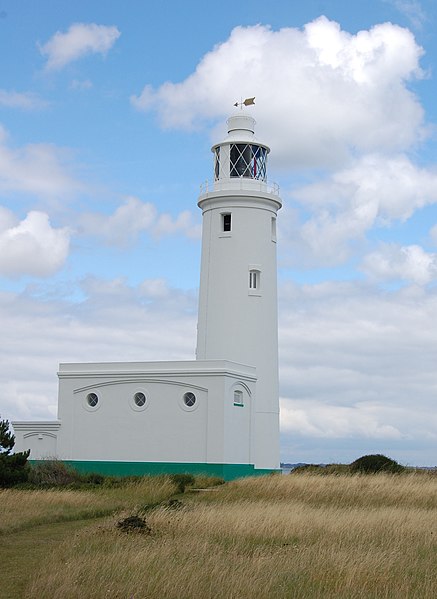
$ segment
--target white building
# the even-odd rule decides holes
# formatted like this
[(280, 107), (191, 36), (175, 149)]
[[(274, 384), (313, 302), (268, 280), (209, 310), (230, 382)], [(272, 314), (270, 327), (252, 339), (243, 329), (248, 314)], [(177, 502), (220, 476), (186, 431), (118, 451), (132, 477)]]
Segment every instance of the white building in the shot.
[(121, 475), (172, 472), (206, 473), (230, 479), (246, 475), (269, 472), (279, 468), (279, 426), (276, 247), (276, 216), (281, 204), (277, 189), (267, 183), (267, 146), (257, 141), (254, 135), (254, 119), (241, 113), (228, 119), (228, 138), (214, 146), (214, 183), (203, 187), (198, 203), (203, 213), (203, 225), (197, 348), (196, 361), (59, 364), (58, 420), (42, 422), (13, 422), (17, 451), (31, 449), (31, 461), (55, 456), (82, 471)]

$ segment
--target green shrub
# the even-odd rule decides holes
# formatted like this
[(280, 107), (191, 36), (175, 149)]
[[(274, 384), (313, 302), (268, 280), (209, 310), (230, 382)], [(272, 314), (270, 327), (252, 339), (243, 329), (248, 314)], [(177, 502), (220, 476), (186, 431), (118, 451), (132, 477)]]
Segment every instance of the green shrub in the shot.
[(351, 473), (350, 466), (351, 465), (345, 464), (333, 463), (335, 464), (329, 464), (325, 466), (324, 470), (324, 474), (329, 475), (327, 474), (342, 475), (346, 475)]
[(375, 454), (371, 455), (366, 455), (359, 458), (350, 464), (350, 470), (354, 473), (379, 473), (377, 472), (399, 473), (404, 471), (405, 467), (396, 462), (396, 461), (381, 454)]
[(85, 484), (94, 485), (103, 485), (105, 482), (105, 476), (101, 474), (97, 473), (89, 473), (82, 475), (82, 480)]

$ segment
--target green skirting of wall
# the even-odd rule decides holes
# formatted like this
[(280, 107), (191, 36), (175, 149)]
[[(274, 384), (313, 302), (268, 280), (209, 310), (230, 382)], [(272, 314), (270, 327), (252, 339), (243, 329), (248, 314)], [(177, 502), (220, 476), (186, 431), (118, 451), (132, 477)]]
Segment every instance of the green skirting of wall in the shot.
[[(220, 477), (227, 481), (244, 477), (270, 474), (277, 471), (268, 469), (255, 469), (253, 465), (247, 464), (222, 464), (200, 463), (180, 463), (158, 462), (126, 462), (104, 461), (87, 461), (65, 460), (63, 462), (82, 473), (97, 473), (109, 476), (152, 475), (182, 473), (187, 473), (195, 475), (203, 475)], [(30, 463), (37, 463), (37, 461), (30, 461)]]

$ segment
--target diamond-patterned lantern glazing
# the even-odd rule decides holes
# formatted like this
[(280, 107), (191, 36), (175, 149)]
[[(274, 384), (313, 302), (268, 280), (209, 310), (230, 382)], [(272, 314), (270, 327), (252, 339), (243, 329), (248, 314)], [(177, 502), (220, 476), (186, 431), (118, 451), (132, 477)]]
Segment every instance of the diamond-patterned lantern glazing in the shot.
[(267, 158), (267, 149), (257, 144), (231, 143), (232, 144), (220, 146), (215, 148), (215, 165), (214, 172), (216, 181), (227, 176), (232, 178), (241, 177), (267, 182), (267, 172), (266, 168)]

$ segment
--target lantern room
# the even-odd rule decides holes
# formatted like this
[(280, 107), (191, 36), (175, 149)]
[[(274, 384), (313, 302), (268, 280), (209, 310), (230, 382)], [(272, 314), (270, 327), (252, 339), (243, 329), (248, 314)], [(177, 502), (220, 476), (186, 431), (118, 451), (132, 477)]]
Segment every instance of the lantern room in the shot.
[(214, 170), (214, 178), (216, 182), (226, 179), (242, 178), (256, 180), (263, 182), (267, 182), (267, 156), (270, 150), (268, 146), (260, 143), (256, 140), (254, 133), (255, 119), (249, 116), (241, 115), (237, 115), (229, 118), (227, 122), (228, 126), (228, 137), (222, 142), (212, 147), (215, 159)]

